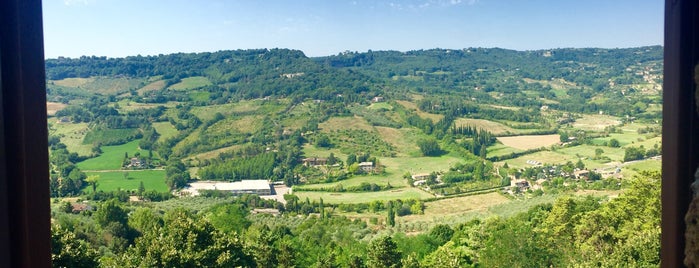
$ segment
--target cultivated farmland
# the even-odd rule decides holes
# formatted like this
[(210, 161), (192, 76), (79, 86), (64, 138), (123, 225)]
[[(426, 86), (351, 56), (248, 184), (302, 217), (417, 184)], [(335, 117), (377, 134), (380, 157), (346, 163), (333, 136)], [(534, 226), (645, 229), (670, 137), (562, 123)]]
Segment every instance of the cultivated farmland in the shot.
[(560, 142), (560, 136), (557, 134), (550, 135), (527, 135), (507, 137), (498, 137), (497, 139), (506, 146), (518, 149), (525, 150), (538, 148), (545, 147), (556, 144)]

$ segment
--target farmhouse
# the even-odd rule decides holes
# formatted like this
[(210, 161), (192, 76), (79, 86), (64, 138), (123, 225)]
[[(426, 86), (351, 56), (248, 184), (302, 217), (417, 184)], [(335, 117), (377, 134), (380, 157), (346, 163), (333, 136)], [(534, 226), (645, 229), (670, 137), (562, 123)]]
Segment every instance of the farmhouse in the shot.
[(195, 196), (199, 194), (198, 190), (211, 190), (226, 191), (235, 194), (247, 194), (268, 195), (272, 195), (272, 191), (269, 182), (266, 180), (241, 180), (243, 181), (229, 182), (201, 181), (190, 183), (190, 186), (185, 190)]
[(575, 170), (574, 173), (575, 179), (588, 179), (589, 177), (589, 173), (591, 173), (587, 170)]
[(71, 212), (74, 213), (79, 213), (83, 211), (87, 211), (92, 210), (92, 207), (90, 205), (82, 203), (71, 203)]
[(135, 167), (137, 168), (142, 166), (143, 164), (143, 163), (139, 158), (135, 157), (134, 157), (130, 159), (130, 163), (126, 166), (129, 167)]
[(418, 181), (414, 181), (413, 184), (415, 186), (419, 186), (424, 184), (428, 181), (424, 180), (416, 180)]
[(524, 191), (528, 190), (530, 186), (528, 181), (524, 180), (514, 181), (514, 187), (515, 187), (520, 191)]
[(384, 101), (384, 97), (380, 96), (376, 96), (378, 97), (374, 97), (372, 100), (372, 102), (376, 103), (378, 102), (382, 102)]
[(370, 172), (374, 170), (374, 163), (372, 162), (363, 162), (359, 163), (359, 169), (365, 172)]
[(327, 165), (327, 158), (303, 158), (302, 161), (304, 166), (320, 166)]
[(431, 175), (428, 173), (420, 173), (411, 176), (413, 180), (417, 181), (418, 180), (426, 180)]

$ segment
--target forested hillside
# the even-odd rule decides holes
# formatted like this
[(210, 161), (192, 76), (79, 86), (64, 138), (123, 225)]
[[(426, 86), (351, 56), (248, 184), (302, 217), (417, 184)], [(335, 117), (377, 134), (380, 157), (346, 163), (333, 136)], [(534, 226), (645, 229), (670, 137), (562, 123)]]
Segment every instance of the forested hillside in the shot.
[[(618, 49), (562, 49), (519, 51), (494, 48), (438, 49), (402, 52), (392, 51), (347, 52), (332, 56), (311, 58), (294, 49), (260, 49), (113, 58), (98, 57), (46, 59), (54, 256), (56, 266), (293, 267), (486, 267), (655, 266), (659, 260), (659, 183), (662, 100), (662, 46)], [(242, 194), (216, 187), (222, 183), (268, 180), (272, 195)]]

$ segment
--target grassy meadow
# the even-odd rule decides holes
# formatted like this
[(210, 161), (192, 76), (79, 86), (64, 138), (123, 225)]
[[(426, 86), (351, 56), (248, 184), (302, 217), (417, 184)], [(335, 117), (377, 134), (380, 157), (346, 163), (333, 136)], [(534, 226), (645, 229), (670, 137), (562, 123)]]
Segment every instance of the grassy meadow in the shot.
[(50, 83), (65, 87), (77, 88), (92, 93), (97, 93), (105, 95), (117, 95), (126, 92), (130, 89), (139, 89), (146, 79), (138, 78), (130, 78), (122, 77), (118, 78), (112, 77), (90, 77), (88, 78), (67, 78), (60, 80), (51, 80)]
[[(147, 191), (154, 190), (160, 192), (165, 192), (170, 191), (165, 183), (165, 170), (124, 170), (126, 171), (93, 172), (85, 172), (89, 176), (98, 176), (97, 191), (106, 191), (104, 192), (115, 191), (118, 189), (125, 190), (137, 190), (142, 181)], [(83, 190), (87, 192), (91, 192), (92, 188), (89, 186)]]
[(210, 85), (212, 85), (211, 80), (210, 82), (208, 78), (201, 76), (195, 76), (193, 77), (183, 78), (179, 83), (171, 85), (168, 89), (174, 90), (181, 91), (193, 89), (202, 87)]
[(158, 141), (160, 141), (165, 140), (174, 136), (178, 133), (177, 129), (169, 122), (155, 122), (151, 124), (153, 127), (160, 136), (158, 137)]
[(76, 164), (80, 169), (84, 171), (107, 170), (117, 170), (121, 169), (125, 154), (127, 152), (130, 158), (136, 153), (146, 154), (149, 152), (138, 149), (139, 140), (135, 140), (125, 144), (113, 146), (101, 146), (102, 154), (97, 157), (85, 160)]
[(399, 176), (389, 176), (367, 175), (360, 176), (355, 176), (348, 179), (330, 183), (323, 183), (304, 185), (299, 186), (295, 187), (295, 191), (302, 191), (306, 189), (311, 189), (332, 188), (338, 185), (345, 187), (357, 186), (363, 183), (374, 183), (378, 185), (385, 185), (389, 184), (395, 188), (404, 188), (408, 186), (405, 179)]
[(339, 204), (343, 203), (347, 204), (354, 203), (366, 203), (378, 200), (379, 201), (385, 201), (399, 199), (405, 200), (406, 199), (424, 199), (434, 197), (433, 195), (415, 188), (402, 188), (385, 191), (375, 192), (345, 192), (341, 193), (315, 192), (302, 191), (294, 192), (301, 200), (308, 198), (313, 201), (322, 198), (325, 204)]
[(87, 156), (91, 154), (92, 145), (83, 143), (84, 138), (89, 129), (88, 123), (59, 123), (56, 118), (51, 118), (48, 120), (49, 126), (49, 135), (56, 135), (60, 137), (61, 142), (65, 144), (67, 148), (70, 152), (74, 152), (81, 156)]

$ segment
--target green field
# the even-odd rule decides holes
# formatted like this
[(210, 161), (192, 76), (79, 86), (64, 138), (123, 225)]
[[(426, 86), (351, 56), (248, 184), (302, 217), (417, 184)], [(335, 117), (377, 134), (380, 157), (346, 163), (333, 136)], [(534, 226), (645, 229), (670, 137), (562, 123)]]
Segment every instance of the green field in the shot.
[(469, 126), (474, 127), (481, 130), (485, 130), (494, 134), (495, 135), (501, 135), (506, 134), (519, 133), (514, 129), (501, 123), (483, 119), (459, 118), (454, 121), (454, 126)]
[(121, 113), (127, 113), (135, 110), (142, 109), (148, 109), (155, 108), (159, 106), (163, 106), (167, 108), (169, 107), (173, 107), (179, 102), (156, 103), (142, 103), (131, 101), (133, 100), (125, 99), (112, 104), (112, 106), (116, 106), (118, 103), (118, 108), (117, 110)]
[(382, 139), (390, 144), (394, 147), (397, 152), (397, 156), (420, 156), (421, 154), (417, 143), (420, 139), (424, 139), (426, 136), (420, 131), (416, 129), (408, 128), (403, 128), (399, 129), (386, 127), (375, 127)]
[(519, 213), (525, 212), (537, 205), (549, 203), (553, 203), (561, 196), (557, 194), (545, 194), (545, 195), (524, 199), (517, 199), (507, 202), (495, 205), (488, 208), (489, 214), (493, 214), (498, 216), (505, 217), (513, 216)]
[(169, 89), (176, 90), (186, 90), (198, 88), (210, 85), (212, 84), (209, 80), (208, 78), (201, 76), (193, 76), (195, 77), (190, 77), (182, 79), (181, 78), (181, 82), (178, 83), (170, 86)]
[(620, 148), (615, 148), (603, 146), (585, 145), (578, 145), (580, 146), (568, 147), (556, 150), (558, 153), (562, 153), (568, 155), (589, 159), (595, 158), (595, 149), (603, 149), (602, 157), (603, 156), (609, 157), (611, 161), (615, 161), (622, 162), (624, 154), (624, 149)]
[(622, 175), (626, 178), (630, 178), (639, 173), (643, 171), (656, 171), (661, 170), (662, 166), (662, 160), (648, 159), (647, 160), (635, 161), (632, 163), (625, 165), (622, 169)]
[(149, 83), (138, 90), (138, 93), (141, 95), (149, 91), (158, 90), (163, 89), (165, 86), (165, 81), (163, 80), (154, 80), (152, 76), (148, 81)]
[(518, 149), (507, 146), (499, 142), (487, 147), (487, 156), (490, 157), (508, 155), (512, 153), (516, 153), (524, 151), (519, 149)]
[(217, 122), (209, 127), (206, 131), (207, 134), (216, 135), (222, 135), (228, 133), (254, 133), (260, 129), (263, 125), (263, 116), (257, 115), (253, 115), (251, 116), (235, 117), (227, 118)]
[[(407, 229), (428, 230), (432, 226), (439, 224), (456, 224), (466, 222), (475, 218), (486, 218), (493, 215), (489, 210), (496, 206), (509, 204), (513, 202), (501, 194), (494, 192), (484, 194), (467, 196), (442, 199), (425, 203), (424, 215), (410, 215), (398, 218), (397, 222), (413, 226)], [(422, 228), (418, 225), (427, 225)]]
[(135, 128), (115, 129), (106, 129), (96, 128), (87, 132), (84, 138), (83, 143), (89, 145), (97, 143), (102, 144), (116, 144), (122, 142), (123, 139), (128, 138), (133, 138), (139, 133), (139, 129)]
[(220, 113), (225, 116), (247, 114), (257, 114), (262, 115), (273, 114), (283, 110), (284, 106), (284, 100), (280, 100), (279, 103), (273, 101), (251, 100), (243, 101), (218, 105), (201, 106), (192, 108), (191, 112), (202, 120), (205, 121), (210, 120), (214, 117), (216, 113)]
[(500, 122), (482, 119), (463, 118), (459, 118), (454, 121), (455, 126), (469, 126), (488, 131), (497, 136), (504, 135), (521, 134), (521, 135), (539, 132), (547, 130), (546, 126), (535, 123), (526, 123), (503, 120)]
[(568, 161), (576, 162), (579, 158), (574, 155), (568, 155), (563, 153), (548, 151), (541, 151), (519, 157), (518, 158), (510, 159), (498, 162), (500, 164), (508, 163), (509, 167), (520, 168), (532, 167), (532, 165), (527, 163), (528, 159), (529, 160), (537, 161), (546, 164), (562, 164)]
[(412, 174), (423, 173), (430, 173), (434, 171), (445, 171), (455, 164), (463, 161), (462, 159), (448, 155), (444, 155), (439, 157), (423, 157), (401, 158), (379, 158), (382, 164), (386, 166), (386, 171), (396, 175), (394, 176), (401, 176), (408, 171)]
[(311, 184), (307, 185), (297, 186), (296, 191), (303, 191), (303, 189), (311, 189), (328, 188), (332, 188), (339, 184), (340, 184), (344, 187), (357, 186), (363, 183), (374, 183), (378, 185), (385, 185), (389, 184), (395, 188), (402, 188), (407, 187), (406, 180), (399, 176), (390, 176), (366, 175), (364, 176), (357, 176), (344, 180), (336, 182), (328, 183)]
[(309, 144), (305, 144), (301, 147), (305, 157), (318, 157), (325, 158), (329, 157), (330, 153), (333, 153), (335, 157), (343, 161), (344, 162), (347, 158), (347, 154), (345, 154), (335, 149), (319, 148), (315, 146)]
[(324, 203), (334, 204), (347, 203), (365, 203), (375, 201), (375, 200), (384, 201), (399, 199), (405, 200), (408, 199), (424, 199), (434, 197), (434, 196), (416, 188), (402, 188), (393, 190), (377, 192), (342, 193), (316, 192), (294, 192), (301, 200), (305, 200), (305, 198), (309, 198), (311, 200), (318, 200), (323, 197)]
[(81, 89), (93, 93), (98, 93), (106, 95), (115, 95), (126, 92), (131, 89), (135, 89), (141, 87), (141, 84), (146, 80), (139, 78), (129, 78), (93, 77), (88, 78), (68, 78), (61, 80), (50, 81), (56, 85)]
[(135, 140), (125, 144), (113, 146), (102, 146), (101, 149), (103, 153), (100, 156), (83, 161), (76, 164), (82, 171), (99, 170), (117, 170), (121, 168), (125, 153), (128, 153), (129, 156), (133, 156), (137, 152), (143, 154), (148, 152), (138, 149), (138, 144), (140, 140)]
[[(444, 155), (440, 157), (377, 157), (381, 165), (385, 166), (386, 175), (382, 176), (360, 176), (339, 182), (330, 183), (325, 186), (303, 186), (306, 187), (324, 187), (341, 183), (345, 186), (353, 185), (357, 185), (363, 182), (372, 182), (375, 180), (377, 184), (385, 185), (386, 181), (390, 182), (394, 186), (404, 185), (406, 183), (402, 176), (407, 172), (413, 174), (424, 173), (428, 173), (447, 170), (456, 163), (462, 162), (462, 159), (448, 155)], [(311, 145), (304, 145), (303, 149), (305, 157), (328, 157), (331, 152), (342, 161), (346, 161), (347, 155), (342, 153), (337, 150), (332, 150), (321, 148), (317, 148)]]
[(607, 115), (582, 114), (580, 118), (576, 119), (574, 123), (572, 124), (574, 128), (583, 130), (594, 131), (601, 131), (610, 126), (616, 126), (621, 123), (619, 118)]
[(209, 100), (210, 93), (205, 91), (194, 91), (189, 93), (189, 97), (190, 97), (192, 101), (201, 101), (205, 102)]
[[(107, 192), (119, 189), (124, 190), (137, 190), (142, 181), (147, 192), (153, 190), (160, 192), (167, 192), (169, 190), (165, 182), (165, 170), (136, 170), (132, 171), (121, 171), (99, 172), (85, 172), (89, 176), (98, 175), (97, 191), (101, 190)], [(86, 192), (92, 191), (91, 185), (84, 188)], [(124, 178), (124, 174), (127, 174), (127, 179)]]
[(200, 129), (193, 132), (175, 145), (172, 149), (173, 152), (177, 152), (181, 150), (190, 144), (198, 140), (201, 134), (201, 130)]
[(356, 116), (348, 117), (332, 117), (322, 123), (318, 124), (319, 129), (323, 132), (328, 132), (340, 130), (359, 130), (357, 129), (366, 130), (372, 132), (374, 129), (364, 118)]
[(368, 109), (377, 110), (382, 110), (380, 109), (389, 110), (393, 110), (393, 107), (389, 104), (385, 102), (377, 102), (379, 103), (374, 103), (370, 105), (367, 107)]
[(88, 123), (58, 123), (54, 117), (49, 120), (49, 135), (56, 135), (60, 137), (61, 142), (65, 144), (67, 148), (70, 152), (74, 152), (81, 156), (87, 156), (91, 154), (92, 145), (83, 143), (85, 135), (88, 131)]
[(152, 123), (152, 125), (155, 129), (158, 134), (160, 134), (158, 141), (161, 141), (177, 135), (178, 132), (172, 124), (168, 122), (154, 122), (156, 123)]
[(654, 137), (650, 139), (646, 139), (645, 135), (638, 134), (634, 131), (632, 132), (626, 132), (622, 134), (616, 133), (610, 134), (610, 137), (598, 138), (593, 139), (592, 142), (598, 145), (602, 145), (608, 142), (612, 139), (617, 139), (622, 147), (632, 146), (637, 147), (643, 145), (647, 148), (651, 148), (655, 143), (660, 144), (661, 140), (661, 137)]

